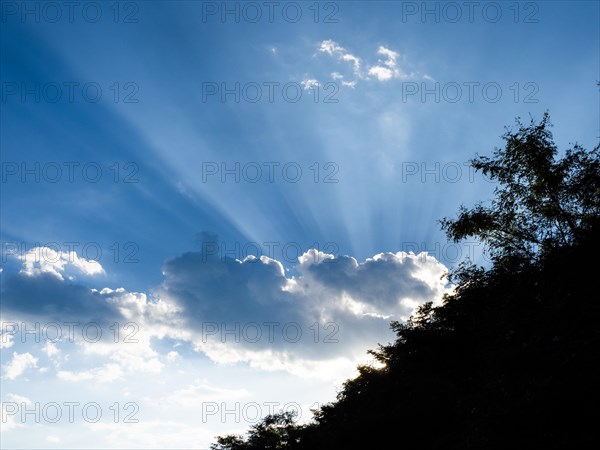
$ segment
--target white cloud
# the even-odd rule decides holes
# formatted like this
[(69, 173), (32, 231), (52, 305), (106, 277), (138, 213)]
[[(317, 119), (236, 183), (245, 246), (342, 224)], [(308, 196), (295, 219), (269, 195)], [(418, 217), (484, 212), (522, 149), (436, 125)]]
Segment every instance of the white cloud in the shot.
[(13, 380), (20, 376), (24, 371), (30, 368), (37, 368), (38, 358), (34, 357), (31, 353), (21, 353), (13, 352), (13, 356), (11, 361), (4, 366), (5, 374), (6, 378)]
[(376, 77), (380, 81), (386, 81), (393, 78), (403, 77), (402, 72), (398, 69), (397, 64), (398, 53), (380, 45), (378, 49), (377, 54), (384, 56), (386, 60), (379, 60), (378, 64), (369, 68), (368, 74)]
[(393, 51), (382, 46), (380, 46), (377, 53), (386, 57), (387, 58), (384, 62), (385, 65), (391, 68), (395, 68), (396, 66), (396, 60), (399, 55), (397, 52)]
[(307, 90), (320, 86), (320, 84), (318, 80), (314, 79), (306, 79), (302, 81), (301, 84), (305, 90)]
[(357, 82), (356, 80), (349, 81), (345, 81), (343, 75), (338, 72), (332, 72), (330, 75), (333, 80), (340, 80), (342, 86), (353, 88), (356, 86)]
[(81, 258), (73, 251), (69, 252), (57, 251), (48, 247), (35, 247), (23, 255), (17, 256), (23, 263), (21, 273), (30, 276), (36, 276), (45, 273), (51, 274), (62, 280), (66, 268), (72, 267), (84, 275), (92, 276), (106, 273), (98, 261)]
[(60, 351), (53, 342), (47, 341), (43, 348), (43, 352), (50, 358), (59, 354), (60, 354)]
[[(375, 80), (383, 82), (396, 78), (405, 79), (410, 79), (417, 76), (414, 72), (407, 73), (399, 66), (398, 61), (400, 57), (399, 53), (391, 49), (384, 46), (379, 46), (376, 53), (380, 57), (376, 64), (368, 65), (365, 73), (362, 69), (362, 59), (349, 52), (343, 47), (336, 42), (331, 40), (324, 40), (319, 45), (319, 51), (327, 54), (340, 60), (352, 63), (352, 72), (355, 79), (350, 81), (342, 81), (340, 85), (344, 86), (354, 88), (359, 80)], [(344, 75), (338, 71), (330, 73), (332, 80), (340, 80), (344, 79)], [(425, 79), (432, 78), (427, 75)]]
[(360, 58), (357, 57), (351, 54), (346, 54), (342, 55), (342, 60), (352, 62), (353, 66), (353, 71), (354, 69), (355, 74), (359, 74), (360, 72), (361, 65)]
[(346, 49), (341, 46), (333, 40), (325, 40), (320, 43), (319, 50), (320, 52), (327, 53), (328, 55), (337, 57), (339, 60), (352, 63), (353, 72), (356, 76), (360, 76), (361, 61), (360, 58), (346, 51)]
[(300, 266), (304, 266), (312, 264), (318, 264), (324, 261), (331, 262), (335, 261), (335, 256), (315, 249), (311, 249), (306, 252), (298, 257), (298, 261)]
[(393, 71), (388, 68), (380, 66), (376, 66), (369, 68), (368, 74), (371, 75), (375, 76), (379, 81), (386, 81), (392, 78), (394, 75)]
[(14, 335), (7, 333), (4, 331), (0, 331), (0, 349), (10, 348), (13, 346), (14, 342)]
[(336, 53), (340, 53), (345, 51), (346, 50), (334, 41), (332, 40), (325, 40), (320, 43), (319, 51), (322, 52), (329, 53), (327, 54), (332, 55)]

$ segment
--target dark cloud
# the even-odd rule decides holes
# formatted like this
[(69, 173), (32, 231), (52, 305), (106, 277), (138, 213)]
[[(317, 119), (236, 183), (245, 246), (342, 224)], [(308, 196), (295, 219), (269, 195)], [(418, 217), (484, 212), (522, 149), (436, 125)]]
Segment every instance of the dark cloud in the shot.
[(82, 320), (100, 322), (109, 322), (121, 316), (114, 304), (108, 303), (106, 297), (82, 285), (62, 280), (49, 273), (41, 273), (33, 276), (21, 273), (13, 274), (6, 274), (2, 272), (2, 313), (15, 313), (26, 316), (43, 318), (47, 320), (63, 321), (68, 320)]
[[(202, 338), (211, 341), (224, 340), (233, 346), (248, 351), (278, 351), (304, 358), (322, 359), (362, 352), (380, 342), (387, 342), (393, 337), (389, 329), (390, 321), (409, 317), (417, 304), (441, 299), (445, 284), (440, 278), (446, 269), (432, 257), (418, 256), (401, 253), (379, 255), (362, 263), (349, 256), (335, 257), (312, 251), (303, 256), (296, 268), (297, 276), (287, 278), (280, 262), (264, 257), (259, 259), (249, 258), (242, 261), (199, 252), (190, 252), (168, 261), (163, 268), (165, 281), (156, 291), (157, 296), (175, 302), (183, 309), (188, 328), (201, 332)], [(233, 334), (206, 335), (202, 333), (213, 324), (217, 324), (220, 329), (235, 330), (236, 324), (241, 328), (250, 323), (297, 324), (303, 336), (296, 342), (283, 332), (276, 333), (273, 343), (265, 338), (255, 342), (246, 341), (242, 332), (240, 342), (236, 342)]]

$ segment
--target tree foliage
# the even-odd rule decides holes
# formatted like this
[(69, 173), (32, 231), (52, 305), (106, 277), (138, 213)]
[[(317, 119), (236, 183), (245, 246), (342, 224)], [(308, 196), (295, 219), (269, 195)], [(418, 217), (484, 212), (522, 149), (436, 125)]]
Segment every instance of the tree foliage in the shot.
[(217, 438), (217, 444), (211, 445), (211, 450), (243, 450), (266, 449), (289, 449), (296, 443), (298, 430), (302, 428), (295, 425), (295, 414), (291, 412), (281, 412), (269, 415), (258, 423), (252, 426), (246, 439), (240, 436), (232, 435)]
[(571, 244), (592, 228), (600, 213), (600, 158), (598, 145), (590, 153), (577, 144), (565, 152), (563, 158), (557, 159), (557, 149), (552, 139), (548, 112), (537, 125), (533, 119), (527, 127), (517, 118), (518, 131), (507, 130), (503, 136), (506, 144), (504, 149), (495, 149), (492, 157), (478, 156), (471, 161), (472, 166), (500, 185), (495, 190), (495, 198), (488, 207), (481, 203), (470, 209), (461, 206), (457, 219), (443, 219), (441, 223), (449, 238), (456, 242), (467, 237), (476, 237), (488, 244), (496, 261), (513, 256), (530, 259), (556, 248)]

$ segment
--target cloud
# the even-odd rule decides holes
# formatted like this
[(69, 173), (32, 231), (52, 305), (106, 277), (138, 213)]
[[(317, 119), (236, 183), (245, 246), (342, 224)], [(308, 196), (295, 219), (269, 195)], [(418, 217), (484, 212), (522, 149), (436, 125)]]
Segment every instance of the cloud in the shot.
[(35, 247), (25, 254), (16, 256), (24, 263), (20, 273), (30, 276), (34, 276), (46, 273), (51, 274), (63, 281), (63, 274), (70, 266), (85, 275), (92, 276), (106, 273), (103, 268), (97, 261), (81, 258), (73, 251), (69, 252), (57, 251), (48, 247)]
[[(372, 80), (383, 82), (396, 78), (403, 79), (412, 79), (418, 77), (418, 74), (414, 72), (406, 72), (399, 66), (398, 61), (400, 57), (399, 53), (391, 49), (384, 46), (379, 46), (376, 53), (379, 57), (376, 64), (367, 65), (366, 71), (362, 72), (362, 59), (347, 51), (343, 46), (332, 40), (325, 40), (320, 43), (318, 48), (319, 52), (324, 53), (339, 60), (352, 63), (352, 72), (354, 79), (350, 81), (346, 81), (343, 74), (337, 71), (330, 73), (332, 80), (341, 80), (342, 86), (354, 88), (359, 80), (367, 81)], [(427, 74), (423, 79), (432, 79)], [(406, 62), (403, 65), (408, 66)]]
[(305, 90), (307, 90), (320, 86), (320, 84), (318, 80), (314, 79), (306, 79), (302, 81), (301, 84)]
[(43, 352), (50, 358), (59, 354), (60, 354), (60, 351), (53, 342), (47, 341), (44, 346), (43, 348)]
[(391, 79), (394, 75), (393, 71), (385, 67), (379, 66), (374, 66), (369, 69), (368, 74), (371, 75), (375, 76), (379, 81), (385, 81)]
[(11, 361), (4, 366), (4, 374), (7, 379), (14, 380), (22, 374), (28, 369), (33, 368), (37, 368), (38, 358), (34, 357), (31, 353), (21, 353), (13, 352), (13, 356)]
[[(165, 364), (173, 361), (178, 356), (167, 350), (162, 355), (153, 348), (163, 338), (190, 343), (192, 348), (219, 363), (245, 363), (264, 370), (283, 370), (303, 376), (322, 376), (325, 367), (336, 373), (349, 370), (366, 357), (366, 350), (395, 338), (389, 328), (390, 321), (407, 319), (419, 304), (429, 301), (439, 302), (448, 288), (444, 279), (446, 268), (434, 258), (424, 253), (418, 255), (403, 252), (378, 254), (361, 262), (350, 256), (336, 256), (310, 249), (298, 259), (298, 263), (287, 275), (281, 262), (271, 258), (250, 256), (242, 260), (221, 257), (213, 253), (189, 252), (166, 261), (163, 266), (164, 282), (145, 293), (130, 292), (123, 288), (93, 289), (47, 272), (7, 274), (2, 287), (3, 307), (8, 313), (64, 322), (68, 320), (84, 323), (94, 322), (107, 331), (99, 342), (78, 341), (79, 348), (85, 355), (98, 357), (89, 362), (91, 367), (56, 367), (58, 378), (67, 381), (98, 380), (102, 382), (116, 381), (128, 374), (161, 372)], [(126, 324), (135, 328), (135, 343), (123, 343), (127, 331), (122, 328)], [(41, 349), (50, 357), (59, 354), (56, 346), (48, 344)], [(113, 342), (112, 325), (115, 321), (119, 324), (121, 335), (117, 342)]]
[[(22, 262), (20, 269), (15, 273), (3, 273), (0, 293), (2, 297), (3, 315), (42, 318), (60, 323), (71, 320), (97, 323), (100, 326), (118, 321), (137, 320), (151, 314), (156, 309), (158, 315), (169, 316), (172, 312), (160, 302), (148, 302), (145, 293), (129, 292), (123, 288), (104, 288), (100, 290), (88, 287), (71, 277), (63, 278), (62, 273), (70, 266), (79, 268), (82, 273), (89, 274), (104, 273), (104, 269), (94, 261), (89, 261), (71, 254), (56, 252), (46, 247), (39, 247), (19, 258)], [(5, 322), (2, 331), (2, 347), (11, 347), (13, 337), (7, 331)], [(46, 248), (50, 253), (41, 251)]]
[(320, 43), (319, 50), (320, 52), (324, 52), (330, 55), (333, 55), (338, 53), (342, 53), (346, 50), (334, 41), (332, 40), (325, 40)]
[(379, 60), (377, 65), (375, 65), (369, 68), (368, 74), (376, 77), (380, 81), (386, 81), (393, 78), (409, 78), (403, 74), (397, 66), (397, 59), (399, 55), (398, 53), (380, 45), (378, 49), (377, 54), (384, 56), (384, 60)]
[(281, 263), (265, 256), (240, 260), (193, 252), (187, 253), (166, 262), (163, 268), (165, 282), (153, 293), (168, 304), (176, 304), (185, 314), (184, 328), (190, 331), (189, 338), (197, 349), (220, 363), (247, 362), (252, 366), (270, 370), (286, 370), (308, 374), (320, 364), (328, 362), (343, 367), (350, 360), (353, 364), (378, 342), (388, 342), (393, 336), (389, 329), (389, 321), (406, 319), (418, 305), (431, 301), (439, 302), (448, 288), (444, 279), (446, 268), (434, 258), (425, 254), (416, 255), (402, 252), (380, 254), (361, 262), (349, 256), (335, 256), (311, 250), (300, 257), (293, 276), (286, 276)]
[(341, 46), (333, 40), (325, 40), (320, 43), (319, 48), (319, 52), (325, 53), (331, 56), (338, 58), (339, 60), (352, 63), (353, 71), (356, 76), (360, 76), (361, 62), (360, 58), (346, 51), (346, 49)]
[[(442, 277), (446, 272), (446, 268), (434, 258), (425, 254), (417, 255), (403, 252), (378, 254), (362, 263), (349, 256), (341, 256), (329, 259), (321, 252), (311, 250), (302, 256), (300, 267), (303, 277), (301, 286), (310, 290), (306, 293), (312, 296), (317, 286), (326, 291), (325, 296), (331, 299), (345, 295), (354, 302), (361, 305), (361, 314), (369, 314), (387, 317), (410, 314), (413, 308), (403, 308), (403, 299), (410, 299), (419, 303), (440, 298), (445, 290)], [(428, 276), (422, 276), (426, 271)], [(330, 300), (333, 305), (336, 300)]]
[(8, 393), (2, 403), (0, 419), (2, 424), (2, 433), (18, 428), (23, 428), (25, 424), (17, 422), (16, 418), (19, 417), (19, 411), (29, 408), (33, 403), (30, 399), (24, 396), (16, 394)]
[[(152, 339), (168, 335), (177, 338), (185, 338), (185, 334), (179, 333), (180, 325), (176, 316), (177, 310), (174, 305), (167, 305), (158, 299), (149, 301), (145, 293), (128, 292), (123, 288), (112, 289), (106, 288), (99, 291), (47, 273), (39, 273), (33, 276), (18, 273), (7, 275), (2, 285), (3, 327), (10, 323), (17, 328), (4, 332), (2, 338), (6, 346), (16, 341), (16, 337), (20, 336), (28, 342), (40, 341), (39, 350), (54, 361), (58, 378), (69, 381), (97, 380), (101, 382), (110, 382), (120, 379), (126, 374), (159, 373), (164, 365), (160, 360), (160, 356), (152, 347)], [(58, 361), (59, 349), (56, 343), (49, 341), (56, 339), (71, 347), (66, 356)], [(24, 328), (39, 332), (26, 336), (22, 334)], [(80, 351), (84, 356), (68, 359), (69, 353), (73, 356)], [(98, 360), (107, 361), (98, 367)], [(80, 361), (86, 361), (83, 368)], [(97, 332), (101, 336), (96, 339)]]
[(40, 271), (32, 274), (21, 272), (17, 274), (8, 274), (3, 278), (2, 291), (3, 312), (7, 313), (11, 312), (29, 316), (41, 316), (45, 318), (60, 321), (81, 319), (86, 317), (88, 321), (100, 321), (109, 320), (119, 315), (116, 305), (107, 302), (102, 294), (82, 285), (55, 275), (49, 272)]
[(398, 53), (386, 48), (382, 46), (380, 46), (377, 53), (386, 57), (387, 58), (384, 62), (385, 65), (392, 68), (396, 67), (396, 60), (399, 55)]
[[(98, 262), (80, 257), (74, 252), (60, 252), (48, 247), (36, 247), (21, 255), (10, 255), (21, 264), (18, 269), (3, 272), (0, 290), (4, 314), (16, 313), (23, 317), (35, 316), (61, 321), (86, 317), (90, 321), (114, 318), (118, 313), (115, 306), (104, 300), (98, 291), (86, 287), (76, 280), (76, 275), (93, 276), (106, 273)], [(2, 346), (11, 346), (11, 336), (3, 332)]]
[(350, 81), (346, 81), (344, 80), (344, 76), (338, 72), (332, 72), (331, 75), (330, 73), (331, 77), (334, 81), (340, 80), (342, 86), (353, 88), (356, 86), (357, 82), (356, 80)]
[(360, 73), (361, 63), (359, 58), (351, 54), (345, 54), (340, 58), (344, 61), (352, 62), (354, 71), (356, 74)]
[(7, 331), (2, 330), (1, 332), (0, 330), (0, 349), (11, 348), (14, 344), (14, 335), (11, 334), (6, 332)]

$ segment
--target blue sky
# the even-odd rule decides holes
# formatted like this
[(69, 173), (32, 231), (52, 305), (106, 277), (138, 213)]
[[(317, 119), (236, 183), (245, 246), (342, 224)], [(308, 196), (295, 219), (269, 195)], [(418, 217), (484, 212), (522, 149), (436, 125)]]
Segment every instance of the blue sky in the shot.
[[(1, 2), (1, 112), (2, 369), (3, 445), (10, 448), (80, 448), (90, 445), (85, 433), (94, 433), (96, 447), (207, 447), (215, 435), (246, 430), (253, 401), (265, 416), (269, 402), (302, 405), (302, 420), (309, 419), (308, 406), (333, 400), (336, 390), (357, 364), (368, 360), (365, 350), (392, 339), (388, 322), (406, 319), (419, 303), (438, 300), (450, 288), (440, 277), (469, 254), (485, 265), (481, 246), (474, 242), (459, 247), (448, 245), (436, 220), (454, 214), (459, 206), (491, 198), (494, 185), (468, 169), (467, 160), (502, 145), (501, 133), (518, 115), (527, 121), (550, 111), (556, 143), (562, 149), (576, 142), (591, 149), (598, 141), (599, 9), (598, 2), (479, 2), (472, 11), (463, 2), (226, 2), (85, 2), (71, 10), (64, 3)], [(13, 405), (46, 405), (50, 402), (103, 403), (104, 420), (48, 421), (12, 411)], [(57, 342), (20, 332), (25, 322), (34, 331), (54, 321), (64, 326)], [(101, 339), (67, 338), (65, 321), (105, 331)], [(136, 409), (137, 424), (105, 419), (115, 401)], [(247, 413), (222, 417), (223, 403)], [(132, 332), (139, 342), (122, 342)]]

